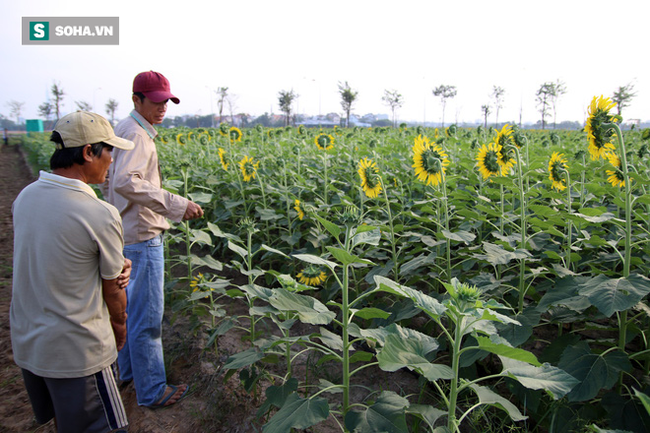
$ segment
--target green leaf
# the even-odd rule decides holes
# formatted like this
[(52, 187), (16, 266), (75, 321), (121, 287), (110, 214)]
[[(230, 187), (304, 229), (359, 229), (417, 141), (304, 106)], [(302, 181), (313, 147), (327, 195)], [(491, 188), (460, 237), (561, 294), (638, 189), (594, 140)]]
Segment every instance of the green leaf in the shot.
[(559, 368), (546, 363), (538, 367), (520, 361), (516, 361), (505, 358), (500, 358), (503, 364), (504, 368), (501, 374), (506, 375), (515, 379), (525, 387), (534, 390), (541, 389), (545, 390), (551, 394), (556, 400), (561, 398), (568, 394), (579, 382), (578, 380)]
[(316, 325), (324, 325), (329, 323), (336, 317), (335, 313), (328, 310), (326, 306), (316, 299), (310, 296), (293, 293), (281, 288), (273, 289), (273, 293), (268, 302), (274, 307), (281, 311), (289, 311), (296, 312), (301, 322)]
[(337, 263), (329, 261), (317, 256), (309, 254), (296, 254), (292, 256), (304, 262), (313, 264), (326, 266), (333, 271), (338, 265)]
[(325, 420), (329, 415), (329, 406), (327, 400), (323, 398), (314, 398), (306, 399), (302, 398), (295, 393), (291, 393), (286, 399), (285, 403), (279, 411), (272, 416), (268, 423), (263, 426), (263, 433), (288, 433), (292, 428), (299, 429), (305, 429)]
[(374, 265), (372, 261), (367, 260), (351, 254), (344, 250), (340, 248), (328, 246), (325, 248), (338, 260), (344, 265), (349, 265), (353, 263), (359, 263), (363, 264)]
[(202, 230), (195, 229), (191, 229), (191, 242), (194, 243), (198, 243), (204, 245), (211, 246), (213, 245), (212, 240), (212, 239), (209, 234)]
[(211, 256), (197, 257), (199, 256), (192, 255), (191, 263), (195, 266), (206, 266), (214, 270), (219, 271), (223, 270), (223, 264)]
[(514, 348), (504, 344), (499, 344), (495, 343), (489, 338), (481, 336), (474, 336), (479, 343), (478, 348), (485, 351), (504, 357), (524, 362), (536, 366), (542, 366), (533, 354), (523, 349)]
[(398, 296), (410, 298), (414, 303), (416, 307), (424, 311), (432, 317), (440, 317), (446, 311), (446, 307), (435, 299), (421, 292), (405, 286), (403, 286), (387, 278), (378, 275), (374, 277), (377, 287), (375, 290), (388, 292)]
[(640, 400), (648, 413), (649, 416), (650, 414), (650, 396), (647, 395), (643, 393), (638, 390), (634, 389), (634, 393), (636, 397)]
[(604, 355), (593, 353), (586, 342), (582, 341), (578, 345), (566, 347), (557, 366), (581, 382), (568, 394), (568, 399), (573, 402), (586, 401), (595, 397), (602, 388), (609, 389), (617, 382), (620, 371), (631, 371), (631, 365), (626, 354), (620, 351), (609, 352)]
[(280, 255), (286, 258), (288, 258), (288, 256), (284, 253), (281, 251), (274, 248), (268, 246), (264, 244), (262, 244), (260, 248), (260, 249)]
[(485, 260), (494, 265), (505, 264), (513, 260), (523, 259), (531, 257), (531, 255), (528, 251), (520, 249), (513, 251), (508, 251), (501, 246), (487, 242), (483, 242), (484, 250), (486, 254), (474, 254), (474, 257)]
[(187, 194), (192, 201), (202, 205), (209, 204), (212, 200), (212, 194), (203, 192), (196, 192), (192, 193)]
[(377, 318), (386, 319), (392, 314), (378, 308), (370, 307), (355, 311), (354, 315), (366, 320), (371, 319)]
[(240, 256), (244, 259), (246, 259), (248, 255), (248, 251), (245, 249), (235, 244), (230, 240), (228, 240), (228, 248), (239, 255)]
[(395, 371), (405, 367), (411, 370), (416, 371), (431, 381), (442, 379), (453, 379), (453, 374), (452, 369), (445, 365), (435, 364), (431, 363), (427, 360), (426, 355), (438, 347), (437, 341), (433, 338), (412, 330), (407, 330), (394, 324), (389, 327), (384, 329), (389, 332), (384, 339), (383, 346), (377, 354), (378, 366), (385, 371)]
[(340, 335), (335, 334), (325, 328), (321, 327), (320, 330), (320, 334), (313, 337), (314, 338), (320, 339), (323, 344), (329, 348), (338, 351), (343, 351), (343, 341)]
[(442, 230), (442, 234), (448, 239), (456, 241), (463, 242), (466, 244), (470, 244), (476, 237), (476, 235), (470, 232), (461, 230), (453, 233), (447, 230)]
[(513, 421), (521, 421), (527, 419), (528, 417), (521, 414), (517, 407), (508, 400), (486, 387), (484, 387), (474, 384), (470, 385), (470, 386), (478, 396), (480, 403), (490, 405), (501, 409), (507, 412), (507, 413)]
[(339, 226), (319, 216), (316, 216), (316, 218), (325, 228), (329, 233), (333, 236), (338, 239), (338, 238), (342, 231)]
[(374, 228), (370, 226), (360, 226), (357, 230), (356, 234), (352, 237), (351, 242), (351, 248), (355, 247), (362, 244), (378, 245), (381, 238), (381, 234), (379, 228)]
[(405, 410), (409, 405), (408, 400), (390, 391), (383, 391), (375, 403), (370, 406), (363, 412), (350, 411), (346, 414), (345, 421), (346, 430), (357, 433), (375, 433), (379, 432), (394, 433), (409, 433), (406, 421)]
[(289, 396), (297, 390), (298, 386), (298, 380), (295, 378), (290, 378), (281, 386), (273, 385), (266, 389), (265, 394), (267, 398), (265, 402), (260, 407), (257, 413), (258, 418), (259, 418), (268, 412), (272, 407), (281, 408), (284, 404)]
[(264, 353), (254, 347), (244, 351), (236, 354), (229, 357), (223, 367), (225, 369), (237, 369), (251, 365), (260, 360), (264, 357)]
[(407, 414), (412, 414), (421, 417), (430, 426), (428, 427), (433, 427), (439, 418), (446, 416), (448, 412), (440, 410), (429, 405), (417, 404), (411, 404), (406, 410)]
[(644, 297), (650, 292), (650, 279), (638, 274), (631, 275), (627, 278), (610, 278), (601, 274), (583, 284), (579, 291), (580, 295), (587, 297), (592, 304), (607, 317), (609, 317), (616, 312), (628, 310), (633, 307)]

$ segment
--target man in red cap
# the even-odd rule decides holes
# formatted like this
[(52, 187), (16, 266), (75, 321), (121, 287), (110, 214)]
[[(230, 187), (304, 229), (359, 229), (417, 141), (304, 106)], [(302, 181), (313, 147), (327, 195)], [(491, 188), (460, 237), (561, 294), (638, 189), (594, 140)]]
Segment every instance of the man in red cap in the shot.
[(179, 99), (171, 93), (169, 81), (159, 72), (149, 71), (136, 75), (133, 84), (133, 96), (134, 110), (115, 127), (116, 135), (134, 142), (135, 148), (129, 152), (115, 151), (107, 180), (102, 188), (105, 198), (119, 210), (123, 221), (125, 246), (123, 255), (133, 262), (130, 284), (127, 288), (128, 304), (127, 341), (118, 358), (120, 377), (123, 383), (134, 382), (139, 405), (155, 408), (174, 404), (184, 396), (188, 389), (187, 385), (167, 385), (161, 336), (164, 307), (164, 265), (163, 232), (170, 228), (167, 218), (175, 222), (203, 217), (203, 210), (199, 205), (183, 197), (169, 192), (162, 188), (158, 157), (154, 140), (158, 131), (152, 126), (163, 122), (169, 99), (178, 105)]

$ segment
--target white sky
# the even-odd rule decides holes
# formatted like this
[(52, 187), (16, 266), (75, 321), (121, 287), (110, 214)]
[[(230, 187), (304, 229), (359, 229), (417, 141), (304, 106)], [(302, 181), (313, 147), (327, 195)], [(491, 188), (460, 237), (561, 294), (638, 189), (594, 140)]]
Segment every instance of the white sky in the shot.
[[(235, 112), (246, 112), (254, 116), (269, 112), (279, 113), (277, 92), (292, 89), (300, 95), (295, 108), (302, 114), (341, 112), (337, 83), (346, 80), (359, 94), (353, 113), (390, 113), (381, 100), (385, 89), (394, 89), (403, 94), (406, 104), (397, 112), (400, 120), (440, 122), (443, 110), (431, 91), (440, 84), (455, 85), (459, 94), (447, 104), (444, 123), (482, 121), (481, 105), (489, 103), (494, 84), (507, 90), (498, 121), (518, 121), (521, 108), (524, 123), (539, 120), (534, 94), (543, 82), (562, 80), (568, 91), (558, 102), (557, 120), (584, 121), (587, 106), (594, 95), (610, 96), (620, 86), (633, 82), (638, 95), (623, 113), (625, 118), (650, 120), (650, 64), (647, 53), (647, 23), (650, 10), (649, 0), (602, 0), (489, 1), (279, 0), (148, 1), (0, 0), (0, 113), (9, 116), (8, 100), (25, 102), (22, 118), (38, 118), (38, 105), (47, 100), (53, 82), (59, 82), (65, 92), (63, 113), (76, 110), (75, 101), (88, 101), (102, 115), (108, 98), (119, 101), (117, 118), (125, 117), (133, 106), (130, 99), (133, 76), (148, 69), (162, 72), (171, 82), (172, 92), (182, 100), (180, 105), (169, 104), (167, 116), (206, 114), (218, 110), (214, 90), (225, 85), (236, 98)], [(119, 46), (21, 46), (22, 16), (59, 17), (76, 16), (119, 17), (120, 41)]]

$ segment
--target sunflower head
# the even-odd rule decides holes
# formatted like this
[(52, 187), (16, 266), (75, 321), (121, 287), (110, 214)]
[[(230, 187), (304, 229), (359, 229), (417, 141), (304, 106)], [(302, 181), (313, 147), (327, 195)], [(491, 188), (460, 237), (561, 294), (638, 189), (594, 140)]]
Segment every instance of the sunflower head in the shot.
[(363, 158), (358, 165), (358, 171), (361, 181), (361, 186), (365, 194), (370, 198), (376, 198), (382, 192), (382, 184), (378, 172), (379, 170), (375, 162), (367, 158)]
[(198, 275), (194, 277), (190, 283), (190, 288), (192, 292), (197, 292), (195, 291), (201, 290), (201, 284), (205, 283), (205, 281), (204, 277), (202, 273), (199, 273)]
[(477, 158), (477, 165), (481, 174), (485, 180), (492, 176), (499, 176), (502, 171), (500, 162), (502, 157), (501, 154), (501, 148), (502, 147), (493, 142), (492, 142), (487, 145), (484, 144), (479, 150)]
[(255, 162), (252, 158), (248, 156), (244, 156), (244, 158), (239, 162), (239, 166), (245, 182), (249, 182), (256, 177), (256, 173), (259, 166), (259, 162)]
[(244, 217), (239, 221), (239, 225), (241, 229), (247, 233), (256, 233), (258, 230), (255, 223), (253, 219), (249, 217)]
[(501, 149), (506, 149), (510, 146), (515, 146), (516, 144), (513, 135), (513, 128), (509, 124), (505, 124), (501, 130), (497, 132), (497, 136), (495, 142), (503, 148)]
[(219, 130), (221, 135), (228, 135), (230, 126), (226, 123), (224, 122), (219, 125)]
[(614, 152), (607, 152), (604, 156), (612, 166), (614, 170), (606, 170), (606, 174), (608, 175), (608, 181), (612, 186), (617, 187), (625, 187), (625, 177), (622, 171), (621, 161), (618, 155)]
[(361, 216), (359, 210), (356, 206), (352, 205), (347, 205), (343, 210), (338, 212), (338, 218), (341, 224), (351, 227), (358, 225), (361, 221)]
[(319, 133), (315, 138), (315, 143), (319, 150), (328, 150), (334, 147), (333, 146), (334, 139), (331, 134)]
[(324, 271), (320, 267), (316, 265), (311, 264), (304, 268), (296, 275), (300, 283), (312, 286), (319, 286), (325, 281), (327, 277)]
[(177, 143), (181, 145), (185, 145), (187, 143), (187, 139), (185, 135), (186, 134), (180, 133), (176, 136), (176, 139)]
[(226, 152), (223, 148), (219, 148), (218, 151), (219, 156), (221, 164), (223, 169), (227, 171), (229, 166), (229, 164), (226, 160)]
[(567, 164), (567, 160), (563, 156), (565, 155), (554, 152), (552, 155), (548, 165), (549, 177), (552, 183), (552, 187), (560, 191), (566, 189), (566, 179), (565, 174), (568, 168)]
[(506, 176), (510, 173), (517, 161), (513, 155), (513, 150), (506, 150), (502, 148), (500, 153), (500, 157), (498, 162), (501, 168), (501, 175)]
[(294, 204), (294, 208), (298, 214), (298, 218), (301, 220), (303, 220), (305, 215), (305, 213), (301, 207), (301, 201), (297, 199), (295, 199)]
[(231, 127), (229, 130), (229, 136), (231, 143), (238, 142), (240, 142), (242, 137), (242, 133), (240, 129), (236, 127)]
[(442, 182), (443, 177), (449, 164), (448, 154), (438, 145), (429, 141), (427, 137), (421, 135), (415, 138), (413, 149), (413, 166), (416, 175), (419, 180), (427, 185), (431, 184), (435, 186)]
[(607, 153), (614, 150), (613, 138), (615, 134), (612, 128), (602, 126), (605, 124), (610, 124), (618, 121), (619, 117), (609, 114), (609, 111), (616, 106), (616, 103), (602, 96), (598, 98), (594, 96), (588, 110), (588, 117), (586, 123), (585, 130), (587, 134), (589, 145), (589, 150), (592, 160), (604, 158)]

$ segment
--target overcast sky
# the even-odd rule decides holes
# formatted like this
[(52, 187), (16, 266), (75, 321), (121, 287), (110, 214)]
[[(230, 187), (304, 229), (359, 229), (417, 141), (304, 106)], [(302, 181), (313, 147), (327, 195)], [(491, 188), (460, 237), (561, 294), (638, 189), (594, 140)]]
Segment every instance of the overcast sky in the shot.
[[(224, 85), (236, 99), (235, 110), (256, 116), (268, 112), (279, 113), (277, 92), (292, 89), (300, 95), (294, 108), (301, 114), (341, 113), (337, 82), (346, 81), (359, 93), (353, 112), (361, 114), (390, 112), (381, 100), (385, 89), (396, 89), (406, 101), (397, 114), (402, 121), (441, 121), (442, 111), (439, 100), (432, 95), (432, 89), (441, 84), (455, 85), (458, 95), (447, 104), (444, 123), (482, 121), (481, 105), (488, 104), (494, 85), (506, 90), (498, 121), (519, 121), (520, 111), (524, 122), (536, 122), (540, 117), (535, 105), (535, 93), (543, 82), (562, 80), (568, 91), (558, 102), (557, 120), (584, 121), (587, 107), (593, 95), (611, 96), (618, 87), (633, 82), (637, 95), (623, 114), (626, 119), (650, 120), (650, 63), (647, 52), (650, 0), (637, 0), (453, 1), (314, 0), (156, 1), (1, 0), (0, 19), (0, 113), (9, 116), (8, 100), (24, 102), (23, 118), (38, 118), (38, 105), (47, 100), (52, 84), (58, 82), (65, 91), (63, 113), (76, 110), (75, 100), (89, 102), (103, 116), (108, 98), (119, 101), (117, 118), (125, 117), (133, 106), (130, 99), (133, 76), (149, 69), (163, 73), (171, 82), (172, 92), (182, 100), (179, 106), (170, 103), (167, 116), (207, 114), (218, 110), (214, 90)], [(120, 42), (118, 46), (22, 46), (21, 29), (23, 17), (119, 17)]]

